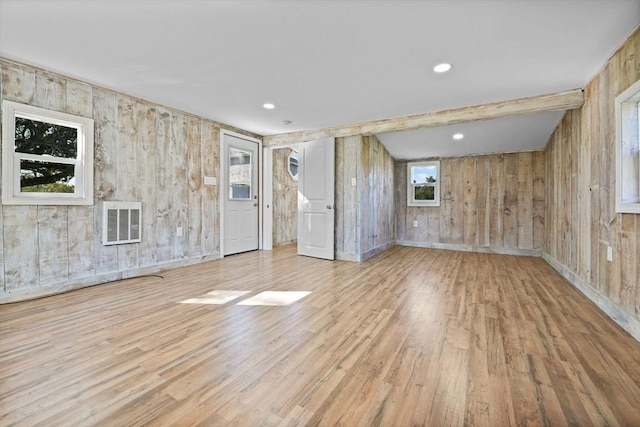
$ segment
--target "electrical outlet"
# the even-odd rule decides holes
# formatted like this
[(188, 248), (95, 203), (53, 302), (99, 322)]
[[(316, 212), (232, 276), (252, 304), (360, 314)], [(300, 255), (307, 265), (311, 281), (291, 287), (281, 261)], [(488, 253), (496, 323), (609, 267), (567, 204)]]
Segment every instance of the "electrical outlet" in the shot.
[(418, 222), (419, 221), (415, 220), (413, 222), (413, 227), (418, 227)]
[(177, 227), (176, 233), (177, 237), (182, 237), (183, 235), (183, 231), (182, 227)]
[(611, 246), (607, 246), (607, 261), (612, 262), (613, 260), (613, 248)]
[(214, 186), (217, 185), (217, 181), (216, 177), (205, 176), (204, 179), (204, 185), (210, 185)]
[(356, 188), (357, 184), (356, 178), (352, 178), (351, 180), (351, 184), (354, 188), (355, 186)]

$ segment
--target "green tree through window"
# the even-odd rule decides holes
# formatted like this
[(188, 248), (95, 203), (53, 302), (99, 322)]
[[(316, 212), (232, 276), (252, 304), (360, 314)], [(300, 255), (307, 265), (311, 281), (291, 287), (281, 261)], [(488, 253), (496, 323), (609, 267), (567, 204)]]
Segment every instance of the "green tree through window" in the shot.
[[(432, 185), (416, 185), (415, 188), (414, 200), (435, 200), (435, 187)], [(435, 183), (436, 179), (432, 176), (430, 176), (425, 179), (425, 183)], [(418, 184), (415, 182), (414, 180), (414, 184)]]
[(48, 123), (21, 117), (15, 117), (15, 152), (42, 156), (52, 156), (51, 161), (20, 159), (20, 183), (21, 191), (28, 192), (74, 193), (73, 179), (75, 175), (75, 168), (73, 164), (57, 163), (54, 158), (74, 159), (77, 157), (78, 143), (78, 131), (74, 128)]

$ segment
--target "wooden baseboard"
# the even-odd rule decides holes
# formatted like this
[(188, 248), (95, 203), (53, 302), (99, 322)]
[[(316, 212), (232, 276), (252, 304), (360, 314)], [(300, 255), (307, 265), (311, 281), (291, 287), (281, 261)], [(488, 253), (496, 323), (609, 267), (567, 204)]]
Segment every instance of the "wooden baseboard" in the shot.
[(362, 261), (361, 256), (360, 256), (356, 254), (339, 252), (336, 252), (335, 255), (336, 260), (345, 261), (356, 262), (360, 262)]
[(567, 267), (546, 253), (542, 253), (542, 258), (553, 268), (566, 279), (584, 295), (603, 311), (608, 316), (633, 337), (640, 342), (640, 321), (636, 319), (617, 306), (610, 300), (573, 272)]
[(80, 279), (68, 281), (57, 285), (42, 287), (32, 287), (0, 294), (0, 304), (4, 304), (30, 300), (60, 294), (79, 289), (108, 283), (119, 280), (133, 278), (147, 275), (156, 274), (164, 270), (176, 268), (205, 262), (220, 259), (220, 255), (216, 253), (210, 255), (160, 263), (148, 266), (121, 271), (105, 273)]
[(542, 253), (542, 250), (530, 249), (505, 248), (474, 245), (456, 244), (439, 243), (403, 240), (397, 240), (396, 244), (400, 246), (420, 247), (425, 248), (439, 249), (459, 251), (472, 252), (491, 253), (507, 255), (530, 256), (540, 257)]
[(396, 244), (396, 242), (394, 241), (390, 241), (385, 243), (367, 251), (362, 254), (361, 259), (363, 261), (368, 259), (390, 248)]

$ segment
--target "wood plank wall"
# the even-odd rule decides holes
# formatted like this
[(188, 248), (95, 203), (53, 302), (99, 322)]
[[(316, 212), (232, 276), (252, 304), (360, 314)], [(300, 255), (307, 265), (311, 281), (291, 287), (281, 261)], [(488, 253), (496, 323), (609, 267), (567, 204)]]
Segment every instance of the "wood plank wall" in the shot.
[[(203, 176), (219, 176), (219, 135), (221, 124), (126, 95), (91, 85), (57, 74), (3, 59), (0, 63), (2, 99), (9, 100), (93, 118), (95, 122), (94, 206), (1, 206), (0, 220), (0, 300), (10, 295), (29, 295), (100, 283), (138, 272), (156, 270), (161, 266), (185, 264), (219, 256), (220, 232), (218, 206), (218, 186), (203, 186)], [(102, 201), (141, 201), (143, 207), (142, 242), (138, 244), (101, 246)], [(176, 236), (176, 227), (183, 227), (183, 237)], [(238, 129), (224, 126), (230, 130), (246, 133)]]
[(293, 150), (289, 148), (282, 148), (280, 149), (274, 149), (272, 153), (273, 171), (273, 236), (272, 240), (274, 246), (278, 246), (293, 243), (297, 241), (297, 216), (298, 182), (293, 180), (288, 171), (288, 156)]
[[(408, 207), (406, 189), (407, 161), (395, 162), (396, 240), (399, 244), (473, 250), (483, 250), (510, 253), (536, 254), (543, 248), (544, 236), (544, 152), (522, 152), (517, 153), (473, 156), (441, 159), (441, 205), (437, 207)], [(418, 227), (413, 227), (414, 221), (418, 221)]]
[(335, 185), (336, 213), (335, 239), (336, 245), (336, 257), (343, 260), (362, 261), (394, 245), (394, 160), (375, 136), (350, 136), (352, 137), (336, 138), (336, 181)]
[(395, 206), (394, 193), (394, 160), (385, 148), (375, 136), (363, 136), (362, 143), (361, 161), (359, 164), (357, 186), (360, 203), (361, 232), (360, 237), (360, 252), (363, 260), (369, 258), (393, 245), (395, 228), (394, 215)]
[[(636, 30), (585, 88), (585, 105), (581, 108), (567, 113), (551, 138), (545, 150), (546, 166), (546, 224), (545, 257), (558, 269), (579, 284), (588, 295), (608, 311), (622, 310), (622, 317), (627, 316), (637, 325), (640, 318), (640, 214), (615, 214), (615, 145), (614, 98), (640, 78), (640, 30)], [(613, 249), (613, 262), (605, 260), (609, 244)]]

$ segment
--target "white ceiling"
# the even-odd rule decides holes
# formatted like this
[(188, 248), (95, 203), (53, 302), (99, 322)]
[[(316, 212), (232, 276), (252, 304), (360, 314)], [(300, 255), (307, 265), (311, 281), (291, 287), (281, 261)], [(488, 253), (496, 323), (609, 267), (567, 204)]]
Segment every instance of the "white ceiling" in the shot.
[[(434, 111), (551, 93), (583, 87), (640, 23), (640, 0), (593, 0), (324, 1), (88, 0), (0, 0), (0, 55), (265, 135), (297, 131)], [(454, 127), (379, 135), (395, 158), (406, 158), (541, 149), (561, 116), (552, 113), (482, 122)], [(432, 66), (445, 60), (455, 66), (446, 75), (435, 75)], [(465, 138), (462, 142), (451, 142), (450, 131), (464, 128)], [(276, 104), (274, 111), (261, 108), (266, 101)]]
[[(543, 150), (551, 134), (563, 116), (565, 112), (555, 111), (522, 116), (508, 117), (493, 120), (463, 123), (455, 125), (383, 134), (377, 135), (395, 159), (413, 159), (435, 157), (453, 157), (465, 155)], [(465, 137), (461, 140), (455, 140), (451, 137), (457, 133), (462, 133)]]

